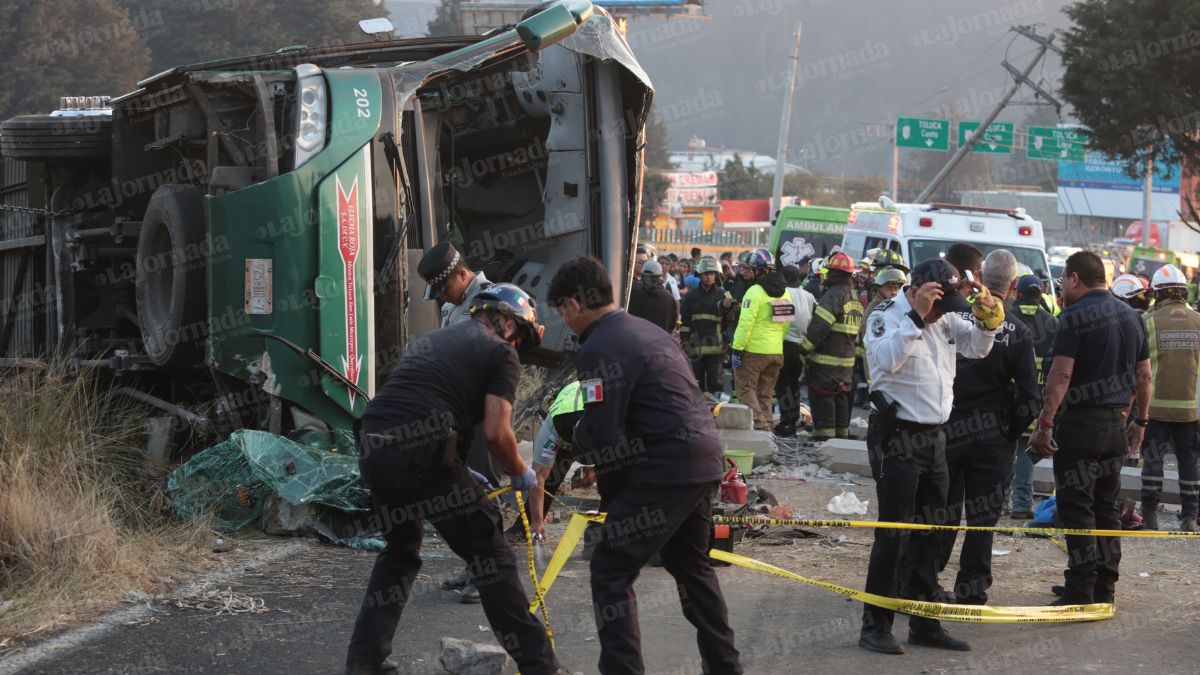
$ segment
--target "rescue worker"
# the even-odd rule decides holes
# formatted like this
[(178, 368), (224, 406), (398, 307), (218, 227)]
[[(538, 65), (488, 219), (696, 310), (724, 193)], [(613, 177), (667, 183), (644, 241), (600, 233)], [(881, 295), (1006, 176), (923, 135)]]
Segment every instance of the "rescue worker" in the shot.
[[(726, 280), (725, 287), (730, 294), (734, 304), (733, 309), (728, 321), (724, 324), (725, 334), (725, 344), (732, 345), (733, 337), (738, 323), (741, 305), (746, 292), (753, 285), (754, 273), (748, 264), (752, 251), (748, 250), (739, 253), (737, 259), (734, 278)], [(736, 385), (734, 386), (734, 397), (736, 401)]]
[[(578, 380), (569, 383), (556, 394), (537, 433), (533, 444), (532, 463), (537, 479), (537, 487), (531, 491), (525, 507), (531, 531), (544, 536), (545, 515), (549, 512), (553, 498), (560, 488), (576, 459), (573, 441), (575, 426), (583, 414), (583, 396)], [(592, 466), (582, 466), (579, 478), (572, 483), (572, 487), (587, 487), (595, 483), (595, 472)], [(509, 539), (520, 542), (525, 540), (524, 526), (519, 517), (506, 533)]]
[(853, 283), (854, 263), (847, 254), (839, 252), (827, 257), (825, 287), (801, 345), (801, 352), (807, 362), (810, 409), (813, 417), (813, 439), (849, 438), (850, 405), (855, 359), (855, 344), (862, 321), (863, 308), (854, 292)]
[[(962, 285), (957, 269), (942, 259), (932, 259), (914, 267), (910, 286), (892, 300), (880, 303), (872, 314), (865, 337), (868, 358), (872, 366), (872, 420), (868, 435), (869, 459), (876, 484), (880, 521), (897, 522), (925, 521), (946, 508), (947, 478), (943, 426), (951, 414), (956, 367), (955, 354), (981, 359), (988, 354), (1004, 318), (1003, 307), (977, 282), (966, 282), (979, 294), (972, 308), (974, 323), (951, 311), (950, 301)], [(896, 597), (900, 583), (900, 554), (905, 545), (916, 549), (911, 565), (907, 565), (904, 586), (911, 599), (932, 600), (938, 586), (936, 566), (939, 539), (931, 533), (914, 533), (910, 540), (909, 531), (876, 528), (864, 590), (885, 597)], [(859, 645), (869, 651), (900, 655), (904, 650), (892, 635), (893, 611), (865, 604)], [(966, 642), (950, 637), (937, 620), (912, 617), (909, 624), (909, 644), (964, 651), (970, 648)]]
[(449, 242), (440, 242), (428, 251), (418, 263), (418, 274), (428, 283), (424, 296), (426, 300), (436, 300), (441, 303), (442, 328), (468, 319), (469, 309), (473, 300), (478, 293), (492, 285), (482, 272), (474, 272), (469, 268), (460, 252)]
[(631, 289), (628, 307), (628, 311), (635, 316), (645, 319), (669, 333), (673, 333), (678, 324), (679, 306), (663, 284), (663, 269), (661, 263), (655, 260), (647, 260), (641, 271), (641, 285)]
[(695, 628), (704, 671), (718, 675), (742, 672), (721, 588), (708, 556), (713, 537), (712, 509), (723, 473), (723, 455), (714, 420), (680, 347), (655, 327), (616, 308), (609, 274), (597, 259), (582, 256), (562, 265), (550, 283), (548, 297), (581, 345), (575, 358), (585, 410), (575, 429), (574, 444), (581, 462), (594, 464), (602, 509), (607, 515), (590, 561), (592, 598), (601, 650), (599, 672), (607, 675), (645, 672), (633, 585), (644, 565), (657, 553), (676, 583), (685, 617)]
[(755, 274), (755, 283), (744, 295), (732, 346), (735, 386), (738, 399), (752, 409), (755, 429), (770, 432), (774, 427), (773, 402), (775, 384), (784, 363), (783, 350), (784, 338), (795, 317), (795, 310), (781, 274), (775, 270), (773, 257), (766, 249), (760, 248), (752, 251), (748, 266)]
[[(1012, 464), (1015, 442), (1035, 418), (1041, 404), (1032, 334), (1023, 322), (1012, 318), (999, 324), (991, 350), (983, 359), (957, 355), (952, 412), (945, 426), (948, 479), (948, 519), (937, 524), (957, 525), (964, 517), (968, 526), (994, 527), (1001, 517), (1006, 481)], [(957, 604), (986, 605), (992, 580), (991, 563), (993, 537), (991, 532), (966, 532), (952, 596)], [(998, 249), (989, 254), (982, 265), (981, 280), (997, 303), (1003, 303), (1014, 286), (1017, 262), (1010, 250)], [(938, 533), (942, 541), (937, 570), (943, 571), (951, 558), (958, 532), (947, 531)], [(966, 323), (973, 320), (973, 311), (968, 300), (955, 298), (962, 305), (959, 314)]]
[(815, 299), (819, 300), (823, 291), (824, 279), (827, 272), (826, 259), (818, 258), (812, 262), (811, 269), (811, 273), (806, 279), (803, 288), (811, 294)]
[[(1009, 315), (1025, 324), (1031, 333), (1037, 366), (1039, 394), (1044, 387), (1045, 376), (1049, 369), (1052, 358), (1052, 345), (1059, 326), (1059, 320), (1045, 309), (1042, 301), (1043, 289), (1038, 276), (1027, 274), (1018, 279), (1016, 289), (1016, 299)], [(1028, 443), (1017, 441), (1010, 491), (1012, 508), (1011, 517), (1015, 520), (1029, 520), (1033, 519), (1033, 477), (1034, 463), (1026, 451)], [(1033, 431), (1032, 420), (1027, 431)]]
[(1048, 273), (1042, 269), (1038, 269), (1035, 275), (1039, 280), (1041, 284), (1043, 293), (1042, 298), (1042, 306), (1053, 316), (1057, 317), (1061, 312), (1061, 306), (1050, 293), (1050, 288), (1052, 283)]
[(1196, 532), (1198, 509), (1200, 505), (1200, 447), (1197, 384), (1200, 373), (1200, 315), (1187, 305), (1187, 278), (1171, 263), (1157, 269), (1150, 284), (1156, 298), (1154, 308), (1144, 316), (1149, 344), (1153, 381), (1153, 397), (1150, 402), (1149, 419), (1143, 451), (1141, 513), (1145, 529), (1158, 529), (1157, 512), (1163, 485), (1163, 461), (1169, 451), (1177, 456), (1181, 504), (1180, 531)]
[(562, 673), (542, 624), (531, 614), (514, 555), (501, 533), (501, 516), (464, 463), (474, 429), (481, 421), (489, 450), (511, 476), (514, 489), (529, 490), (536, 486), (535, 472), (521, 460), (510, 421), (521, 370), (517, 352), (538, 346), (542, 331), (532, 297), (512, 284), (498, 284), (476, 295), (469, 319), (416, 339), (366, 409), (356, 429), (362, 479), (370, 489), (386, 546), (375, 562), (348, 648), (346, 673), (398, 672), (396, 664), (387, 660), (396, 627), (421, 565), (420, 550), (424, 520), (431, 524), (450, 548), (467, 563), (471, 579), (480, 590), (483, 607), (495, 635), (524, 673)]
[(874, 290), (873, 295), (865, 310), (858, 334), (856, 346), (856, 353), (862, 360), (864, 378), (869, 388), (870, 380), (870, 369), (865, 350), (864, 333), (870, 315), (882, 302), (895, 298), (908, 283), (908, 279), (904, 270), (894, 267), (887, 267), (877, 272), (874, 278)]
[[(1118, 502), (1123, 457), (1138, 455), (1149, 416), (1152, 376), (1145, 327), (1138, 316), (1106, 289), (1104, 264), (1095, 253), (1080, 251), (1068, 256), (1063, 275), (1064, 308), (1053, 348), (1054, 360), (1046, 379), (1043, 408), (1029, 443), (1032, 452), (1053, 457), (1058, 518), (1064, 528), (1097, 529), (1122, 529)], [(1064, 594), (1054, 605), (1109, 603), (1114, 599), (1121, 554), (1120, 538), (1085, 535), (1067, 535), (1068, 558)], [(1136, 401), (1127, 426), (1126, 411), (1136, 390)], [(1060, 416), (1059, 408), (1065, 399), (1067, 406)]]
[(780, 422), (775, 428), (775, 435), (784, 438), (794, 437), (798, 426), (801, 422), (801, 401), (800, 380), (804, 365), (804, 360), (801, 350), (801, 345), (812, 317), (816, 304), (815, 298), (800, 286), (802, 279), (800, 270), (793, 266), (784, 266), (783, 271), (789, 297), (795, 309), (795, 316), (784, 338), (783, 347), (784, 363), (776, 382), (776, 395), (780, 410)]
[(1113, 281), (1109, 289), (1112, 294), (1140, 314), (1144, 314), (1150, 306), (1151, 300), (1150, 288), (1146, 278), (1136, 275), (1127, 273), (1118, 276)]
[(680, 335), (685, 350), (691, 360), (694, 373), (701, 390), (716, 396), (721, 394), (724, 387), (721, 367), (725, 352), (724, 325), (727, 316), (732, 310), (734, 302), (731, 294), (718, 283), (719, 264), (713, 257), (708, 256), (701, 258), (697, 266), (701, 284), (686, 295), (680, 307), (681, 321)]

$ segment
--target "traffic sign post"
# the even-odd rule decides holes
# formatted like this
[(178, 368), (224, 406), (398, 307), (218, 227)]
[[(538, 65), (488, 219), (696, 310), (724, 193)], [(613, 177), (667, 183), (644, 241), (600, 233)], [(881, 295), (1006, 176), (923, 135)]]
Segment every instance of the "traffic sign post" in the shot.
[[(1014, 125), (1010, 122), (993, 122), (971, 148), (971, 152), (990, 154), (1012, 154), (1014, 134)], [(959, 147), (966, 145), (972, 135), (976, 133), (981, 125), (980, 121), (959, 121), (958, 126), (958, 143)]]
[(945, 151), (949, 150), (950, 128), (949, 120), (907, 117), (898, 117), (896, 124), (896, 135), (895, 139), (897, 147), (939, 151)]
[(1026, 151), (1028, 159), (1083, 161), (1085, 157), (1087, 137), (1085, 131), (1073, 128), (1047, 127), (1038, 127), (1032, 126), (1027, 128)]

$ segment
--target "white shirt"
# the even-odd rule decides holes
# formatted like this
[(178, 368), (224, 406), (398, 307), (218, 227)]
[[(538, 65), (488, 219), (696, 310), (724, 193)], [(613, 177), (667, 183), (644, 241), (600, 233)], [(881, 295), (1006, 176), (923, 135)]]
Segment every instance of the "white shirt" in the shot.
[(811, 293), (801, 288), (788, 287), (787, 291), (795, 310), (795, 317), (785, 337), (787, 341), (800, 344), (805, 336), (816, 304), (816, 299)]
[(674, 299), (678, 302), (681, 298), (677, 281), (673, 275), (667, 274), (665, 277), (665, 285), (670, 291)]
[(469, 310), (472, 302), (477, 294), (492, 284), (482, 272), (477, 272), (464, 293), (462, 302), (456, 305), (448, 302), (443, 304), (441, 311), (442, 320), (441, 327), (443, 328), (466, 320), (470, 318)]
[(943, 424), (948, 420), (953, 402), (953, 387), (956, 369), (956, 352), (970, 358), (982, 358), (990, 352), (996, 332), (983, 330), (977, 324), (954, 313), (947, 313), (934, 323), (927, 323), (920, 329), (908, 314), (913, 309), (903, 291), (892, 300), (881, 303), (870, 315), (864, 338), (872, 376), (871, 390), (883, 392), (899, 403), (898, 419), (923, 424)]

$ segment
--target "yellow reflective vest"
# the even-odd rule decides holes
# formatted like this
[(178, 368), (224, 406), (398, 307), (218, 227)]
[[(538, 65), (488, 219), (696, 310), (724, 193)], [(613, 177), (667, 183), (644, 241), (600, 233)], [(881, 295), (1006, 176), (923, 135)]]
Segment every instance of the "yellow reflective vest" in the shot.
[(744, 296), (732, 345), (732, 350), (768, 355), (781, 355), (783, 351), (783, 340), (789, 329), (795, 316), (795, 308), (786, 289), (777, 297), (769, 296), (760, 283), (756, 284), (748, 290)]
[(1188, 307), (1182, 299), (1172, 299), (1160, 303), (1143, 317), (1146, 325), (1153, 378), (1153, 390), (1149, 413), (1151, 419), (1170, 422), (1194, 422), (1198, 420), (1198, 379), (1200, 375), (1200, 314)]

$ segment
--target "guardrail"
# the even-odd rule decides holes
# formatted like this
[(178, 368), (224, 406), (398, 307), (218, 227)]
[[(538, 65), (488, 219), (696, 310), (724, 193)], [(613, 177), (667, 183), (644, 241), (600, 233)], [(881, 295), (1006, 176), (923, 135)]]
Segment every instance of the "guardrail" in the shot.
[(765, 229), (761, 233), (757, 230), (736, 231), (722, 230), (707, 231), (651, 228), (639, 228), (639, 242), (653, 245), (660, 248), (723, 247), (730, 249), (743, 249), (766, 246), (770, 233)]

